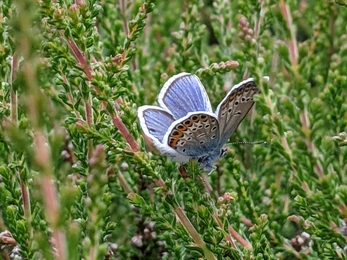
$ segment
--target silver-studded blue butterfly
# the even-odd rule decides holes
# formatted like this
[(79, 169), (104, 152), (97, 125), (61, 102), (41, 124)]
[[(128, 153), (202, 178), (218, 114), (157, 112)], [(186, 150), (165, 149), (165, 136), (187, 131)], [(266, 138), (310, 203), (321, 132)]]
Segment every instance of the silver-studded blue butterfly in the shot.
[[(158, 97), (158, 102), (160, 107), (154, 106), (141, 106), (138, 110), (138, 115), (141, 126), (144, 132), (152, 141), (155, 147), (163, 154), (175, 161), (182, 162), (187, 162), (191, 159), (197, 159), (199, 166), (210, 172), (215, 169), (213, 163), (226, 153), (226, 149), (223, 147), (243, 119), (254, 104), (253, 98), (259, 91), (252, 77), (234, 86), (228, 93), (218, 106), (214, 114), (208, 96), (199, 78), (195, 75), (183, 72), (170, 78), (164, 85)], [(268, 76), (263, 78), (268, 81)]]

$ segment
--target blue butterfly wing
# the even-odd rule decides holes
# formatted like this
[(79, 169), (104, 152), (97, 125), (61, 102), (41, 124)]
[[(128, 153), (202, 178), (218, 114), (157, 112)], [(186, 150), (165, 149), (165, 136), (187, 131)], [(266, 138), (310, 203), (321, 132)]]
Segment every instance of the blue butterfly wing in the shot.
[(141, 106), (138, 110), (138, 116), (140, 120), (140, 124), (145, 134), (151, 138), (151, 139), (156, 138), (161, 144), (168, 129), (175, 120), (172, 115), (165, 110), (161, 108), (153, 106)]
[(159, 105), (170, 112), (175, 120), (179, 119), (187, 115), (188, 113), (201, 111), (202, 112), (212, 112), (211, 105), (207, 94), (201, 82), (197, 76), (187, 73), (181, 73), (170, 78), (164, 85), (159, 95), (158, 100)]

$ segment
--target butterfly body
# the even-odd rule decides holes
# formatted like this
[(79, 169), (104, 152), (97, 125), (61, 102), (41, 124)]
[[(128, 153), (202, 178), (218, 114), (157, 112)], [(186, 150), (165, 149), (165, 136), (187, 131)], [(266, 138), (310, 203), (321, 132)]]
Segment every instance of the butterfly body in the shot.
[(209, 99), (205, 90), (198, 77), (194, 75), (186, 73), (181, 73), (170, 78), (164, 85), (159, 95), (158, 100), (160, 107), (152, 106), (141, 106), (138, 110), (138, 115), (141, 126), (144, 132), (152, 141), (155, 147), (163, 154), (175, 161), (182, 162), (187, 162), (191, 159), (197, 159), (199, 166), (210, 172), (214, 168), (213, 163), (227, 152), (223, 147), (253, 105), (254, 103), (253, 97), (259, 91), (253, 79), (251, 78), (240, 83), (232, 88), (218, 106), (215, 113), (213, 113)]

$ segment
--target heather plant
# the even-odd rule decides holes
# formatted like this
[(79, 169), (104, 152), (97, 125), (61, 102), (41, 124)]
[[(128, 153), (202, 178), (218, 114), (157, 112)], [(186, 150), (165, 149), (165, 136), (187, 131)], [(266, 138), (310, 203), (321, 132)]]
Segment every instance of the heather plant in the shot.
[[(347, 213), (346, 133), (347, 115), (347, 1), (284, 0), (234, 1), (219, 0), (213, 1), (133, 1), (5, 0), (0, 3), (0, 76), (0, 259), (314, 259), (346, 259)], [(208, 175), (199, 168), (196, 161), (180, 165), (159, 154), (142, 133), (137, 116), (137, 107), (147, 104), (156, 105), (157, 94), (168, 78), (183, 71), (196, 74), (204, 84), (214, 109), (233, 85), (248, 77), (254, 77), (260, 90), (253, 108), (230, 139), (227, 155), (217, 161), (217, 170)], [(268, 83), (260, 80), (265, 76), (271, 77)], [(264, 142), (254, 145), (237, 142)]]

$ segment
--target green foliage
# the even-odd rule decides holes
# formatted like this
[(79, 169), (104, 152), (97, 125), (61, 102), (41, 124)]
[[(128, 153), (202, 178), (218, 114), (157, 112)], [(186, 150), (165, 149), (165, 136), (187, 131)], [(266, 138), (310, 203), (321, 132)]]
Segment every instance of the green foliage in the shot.
[[(346, 167), (347, 87), (347, 1), (221, 1), (133, 1), (5, 0), (0, 5), (0, 75), (2, 80), (0, 92), (0, 259), (301, 259), (346, 259), (347, 183)], [(231, 138), (230, 142), (253, 141), (267, 141), (260, 145), (237, 144), (229, 146), (227, 156), (218, 160), (216, 172), (206, 176), (194, 160), (181, 167), (154, 151), (142, 135), (137, 116), (137, 107), (146, 104), (154, 104), (161, 87), (169, 77), (183, 71), (198, 74), (215, 108), (231, 87), (247, 77), (255, 77), (261, 91), (252, 110)], [(267, 74), (271, 78), (268, 83), (261, 79)]]

